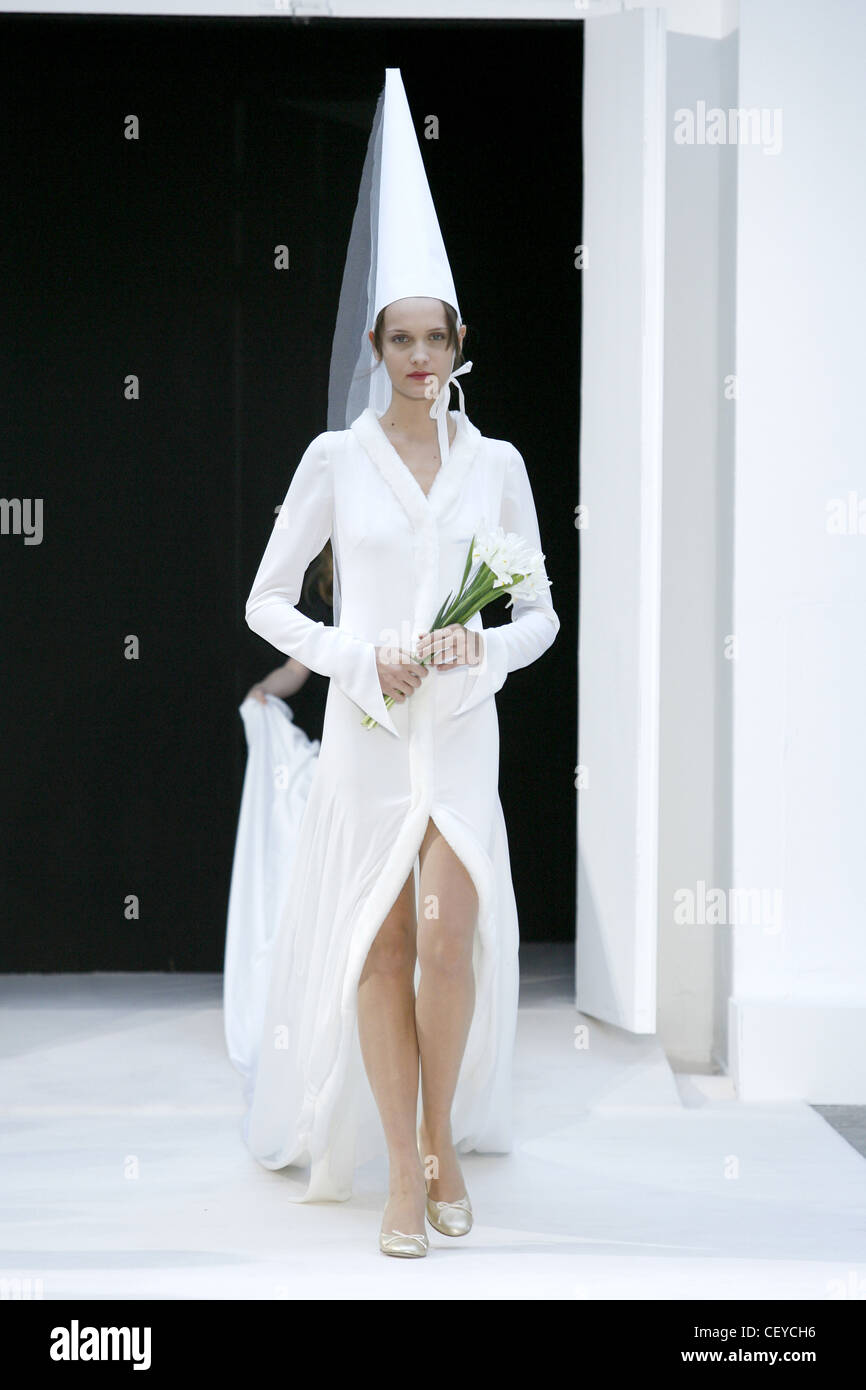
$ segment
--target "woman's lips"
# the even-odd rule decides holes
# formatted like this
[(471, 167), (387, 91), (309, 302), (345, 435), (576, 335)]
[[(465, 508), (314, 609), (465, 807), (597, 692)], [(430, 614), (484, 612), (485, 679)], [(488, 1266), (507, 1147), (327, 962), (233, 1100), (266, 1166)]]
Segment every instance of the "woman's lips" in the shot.
[(433, 373), (425, 372), (414, 372), (407, 374), (410, 378), (425, 379)]

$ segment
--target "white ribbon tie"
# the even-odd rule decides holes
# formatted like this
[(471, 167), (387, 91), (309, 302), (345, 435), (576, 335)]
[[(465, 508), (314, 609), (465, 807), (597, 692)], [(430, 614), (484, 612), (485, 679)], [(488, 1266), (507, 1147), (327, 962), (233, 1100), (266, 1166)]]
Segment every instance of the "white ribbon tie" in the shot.
[(431, 419), (436, 420), (441, 463), (444, 467), (450, 453), (447, 424), (450, 395), (450, 387), (453, 382), (458, 392), (461, 417), (465, 420), (466, 416), (463, 388), (457, 378), (461, 375), (470, 371), (473, 364), (469, 360), (448, 377), (434, 400), (429, 413)]

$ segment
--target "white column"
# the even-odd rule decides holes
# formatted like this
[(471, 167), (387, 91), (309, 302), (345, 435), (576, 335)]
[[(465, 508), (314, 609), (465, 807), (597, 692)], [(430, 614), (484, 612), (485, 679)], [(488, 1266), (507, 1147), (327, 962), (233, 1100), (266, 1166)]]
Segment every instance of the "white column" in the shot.
[[(733, 851), (731, 888), (765, 895), (758, 920), (731, 927), (734, 978), (729, 1010), (731, 1067), (743, 1099), (792, 1097), (831, 1103), (866, 1101), (866, 896), (860, 867), (866, 860), (866, 439), (866, 249), (866, 137), (862, 77), (866, 61), (866, 6), (845, 0), (743, 0), (741, 6), (739, 107), (765, 111), (781, 139), (779, 153), (765, 153), (761, 144), (742, 144), (738, 150), (737, 377), (735, 492), (733, 718)], [(839, 535), (830, 531), (834, 498), (840, 500)]]

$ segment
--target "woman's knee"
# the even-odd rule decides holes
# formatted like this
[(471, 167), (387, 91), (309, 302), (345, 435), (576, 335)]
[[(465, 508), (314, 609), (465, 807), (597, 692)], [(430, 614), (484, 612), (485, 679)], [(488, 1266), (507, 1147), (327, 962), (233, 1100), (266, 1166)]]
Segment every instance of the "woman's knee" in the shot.
[(417, 956), (422, 972), (426, 969), (458, 977), (464, 975), (471, 967), (475, 922), (474, 916), (467, 912), (452, 918), (432, 918), (419, 923), (416, 946)]

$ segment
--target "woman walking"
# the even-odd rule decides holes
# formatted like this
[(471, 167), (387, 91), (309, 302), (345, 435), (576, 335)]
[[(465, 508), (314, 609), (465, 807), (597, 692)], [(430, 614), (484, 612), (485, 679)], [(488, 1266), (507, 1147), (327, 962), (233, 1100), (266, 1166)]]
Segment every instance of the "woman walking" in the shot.
[[(368, 404), (344, 430), (329, 430), (312, 440), (295, 471), (245, 606), (248, 625), (280, 650), (330, 679), (319, 759), (300, 831), (291, 889), (275, 946), (268, 998), (243, 1135), (254, 1156), (266, 1167), (308, 1169), (293, 1183), (296, 1200), (342, 1200), (351, 1195), (354, 1166), (387, 1148), (390, 1185), (378, 1243), (386, 1255), (426, 1255), (425, 1221), (446, 1236), (466, 1235), (474, 1218), (457, 1153), (511, 1148), (511, 1069), (518, 991), (518, 925), (498, 783), (499, 736), (495, 697), (509, 673), (537, 659), (552, 644), (560, 625), (546, 588), (532, 601), (514, 599), (510, 623), (485, 630), (480, 616), (430, 632), (430, 624), (446, 596), (459, 590), (471, 538), (498, 525), (541, 550), (532, 492), (523, 459), (511, 443), (484, 437), (466, 416), (459, 380), (465, 331), (399, 73), (389, 69), (374, 129), (376, 171), (367, 350), (376, 366)], [(334, 627), (312, 622), (296, 609), (306, 567), (330, 538), (335, 578)], [(451, 383), (460, 393), (460, 411), (447, 410)]]

